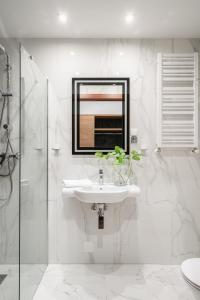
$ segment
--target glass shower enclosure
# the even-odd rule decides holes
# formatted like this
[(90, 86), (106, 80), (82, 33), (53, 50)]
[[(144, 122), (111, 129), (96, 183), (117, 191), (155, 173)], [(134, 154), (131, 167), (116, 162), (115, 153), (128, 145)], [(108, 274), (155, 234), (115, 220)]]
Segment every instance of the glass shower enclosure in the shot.
[(0, 300), (12, 300), (18, 299), (19, 289), (19, 63), (18, 65), (19, 59), (18, 49), (14, 47), (12, 43), (6, 39), (1, 39), (0, 42)]
[(48, 200), (48, 137), (47, 133), (48, 123), (48, 81), (41, 72), (30, 54), (22, 47), (20, 47), (20, 65), (21, 69), (20, 73), (21, 83), (20, 128), (20, 151), (21, 155), (20, 178), (20, 300), (31, 300), (35, 292), (45, 270), (48, 262)]
[(32, 300), (48, 263), (48, 82), (29, 53), (13, 39), (3, 38), (0, 41), (0, 300)]

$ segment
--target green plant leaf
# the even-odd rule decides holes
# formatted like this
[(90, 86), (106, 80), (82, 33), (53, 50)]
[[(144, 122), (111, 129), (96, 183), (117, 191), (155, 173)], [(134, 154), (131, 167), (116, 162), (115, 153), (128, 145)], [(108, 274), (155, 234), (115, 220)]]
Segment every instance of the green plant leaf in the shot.
[(135, 150), (132, 150), (130, 155), (132, 160), (141, 160), (142, 156), (142, 154)]
[(114, 152), (117, 153), (121, 153), (121, 148), (119, 146), (115, 146), (115, 148)]
[(95, 156), (99, 159), (108, 159), (108, 154), (103, 154), (102, 152), (98, 151), (95, 153)]
[(130, 154), (128, 156), (125, 152), (124, 149), (123, 149), (119, 146), (115, 146), (114, 150), (115, 151), (109, 152), (106, 154), (103, 153), (99, 151), (96, 152), (95, 155), (98, 159), (113, 159), (113, 163), (116, 165), (121, 165), (125, 163), (127, 161), (134, 160), (138, 161), (141, 160), (142, 156), (142, 154), (135, 150), (132, 150)]
[(102, 158), (103, 154), (102, 152), (98, 151), (95, 153), (95, 156), (98, 158)]

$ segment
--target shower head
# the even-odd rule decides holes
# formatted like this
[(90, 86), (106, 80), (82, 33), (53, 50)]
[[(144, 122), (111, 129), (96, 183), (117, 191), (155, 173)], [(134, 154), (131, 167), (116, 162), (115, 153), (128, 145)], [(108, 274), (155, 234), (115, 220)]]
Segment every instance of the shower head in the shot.
[(3, 55), (7, 54), (6, 53), (5, 49), (0, 43), (0, 56)]

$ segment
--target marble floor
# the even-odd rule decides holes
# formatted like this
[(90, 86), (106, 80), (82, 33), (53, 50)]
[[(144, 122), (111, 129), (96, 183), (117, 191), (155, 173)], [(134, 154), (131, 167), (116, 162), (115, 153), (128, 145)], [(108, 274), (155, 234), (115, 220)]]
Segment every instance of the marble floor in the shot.
[[(20, 271), (20, 277), (21, 293), (20, 291), (21, 296), (20, 300), (31, 300), (33, 297), (41, 280), (47, 266), (46, 264), (21, 264)], [(7, 276), (0, 285), (0, 300), (19, 300), (19, 265), (15, 264), (11, 265), (5, 265), (0, 265), (0, 274), (6, 274)]]
[(18, 299), (19, 289), (19, 265), (15, 264), (11, 265), (6, 264), (4, 265), (0, 265), (0, 274), (6, 274), (7, 276), (0, 285), (0, 300), (16, 300)]
[(34, 297), (34, 300), (115, 300), (200, 300), (200, 291), (190, 287), (184, 280), (180, 272), (180, 266), (175, 265), (140, 265), (128, 264), (124, 265), (96, 264), (80, 265), (49, 265), (38, 288)]
[(46, 264), (21, 264), (20, 271), (20, 300), (31, 300), (33, 297), (39, 285), (47, 266)]

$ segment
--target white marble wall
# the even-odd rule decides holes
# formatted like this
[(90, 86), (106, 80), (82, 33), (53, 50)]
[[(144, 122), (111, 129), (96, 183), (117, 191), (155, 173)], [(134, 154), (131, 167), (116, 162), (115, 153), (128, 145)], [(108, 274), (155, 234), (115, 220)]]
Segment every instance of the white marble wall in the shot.
[[(18, 160), (12, 177), (13, 183), (13, 191), (10, 200), (0, 201), (0, 264), (17, 264), (19, 261), (19, 165)], [(13, 95), (10, 99), (10, 123), (12, 128), (11, 133), (11, 141), (14, 153), (19, 153), (19, 50), (15, 41), (10, 39), (5, 38), (1, 38), (0, 43), (6, 50), (10, 57), (11, 71), (10, 70), (11, 78), (11, 91)], [(6, 89), (6, 72), (5, 74), (6, 62), (5, 57), (2, 55), (0, 58), (0, 88), (4, 90)], [(7, 198), (9, 194), (10, 188), (9, 177), (4, 178), (0, 177), (0, 198)], [(0, 132), (0, 153), (4, 151), (5, 143), (3, 136), (6, 136), (2, 129)], [(2, 108), (2, 98), (0, 98), (0, 108)], [(1, 174), (3, 173), (1, 169)], [(5, 117), (6, 110), (4, 115)], [(17, 281), (16, 286), (17, 288)]]
[[(0, 286), (0, 299), (7, 300), (17, 300), (19, 291), (19, 162), (17, 161), (16, 167), (13, 173), (12, 179), (13, 183), (13, 191), (9, 201), (7, 198), (10, 191), (9, 177), (4, 178), (0, 177), (0, 198), (5, 198), (8, 200), (0, 201), (0, 274), (6, 274), (8, 275), (4, 281)], [(10, 124), (12, 128), (10, 138), (14, 153), (19, 152), (19, 49), (15, 41), (7, 38), (0, 38), (0, 44), (3, 45), (10, 57), (11, 71), (11, 89), (13, 96), (10, 100)], [(1, 56), (0, 59), (0, 88), (5, 90), (6, 83), (5, 79), (6, 75), (4, 71), (6, 66), (5, 57)], [(5, 152), (5, 141), (2, 137), (5, 136), (5, 132), (1, 127), (0, 134), (0, 153)], [(0, 112), (1, 114), (2, 103), (2, 99), (0, 96)], [(0, 173), (4, 173), (3, 171), (1, 168)], [(4, 77), (4, 83), (2, 80)]]
[[(49, 156), (50, 163), (49, 186), (49, 246), (51, 263), (154, 263), (169, 264), (178, 263), (188, 257), (200, 256), (200, 220), (199, 216), (200, 206), (200, 156), (187, 151), (174, 151), (157, 154), (154, 151), (156, 140), (156, 60), (158, 52), (192, 52), (199, 49), (199, 40), (138, 40), (112, 39), (108, 40), (92, 39), (68, 39), (64, 40), (56, 39), (32, 39), (23, 41), (24, 45), (35, 58), (40, 67), (47, 75), (55, 88), (55, 95), (50, 94), (49, 105), (50, 137), (50, 148), (60, 144), (61, 149), (58, 153), (50, 149)], [(140, 196), (133, 201), (128, 200), (121, 204), (110, 206), (105, 217), (105, 230), (98, 230), (96, 213), (90, 210), (90, 205), (82, 204), (74, 199), (64, 199), (61, 194), (62, 186), (61, 182), (63, 178), (80, 178), (87, 177), (95, 180), (98, 172), (98, 167), (94, 158), (84, 157), (73, 157), (71, 153), (71, 78), (77, 76), (125, 76), (130, 77), (131, 87), (131, 108), (130, 112), (131, 126), (138, 128), (139, 136), (139, 144), (146, 144), (148, 150), (142, 162), (135, 166), (137, 181), (142, 191)]]

